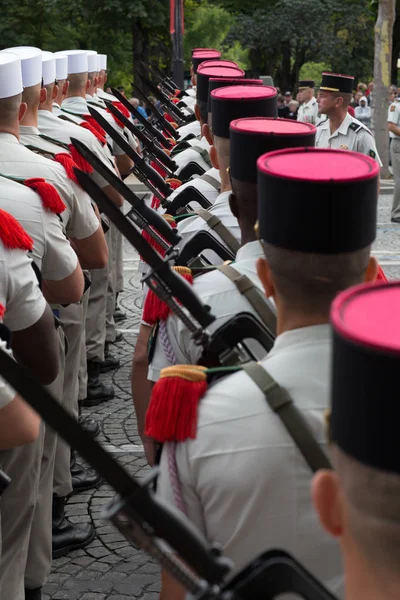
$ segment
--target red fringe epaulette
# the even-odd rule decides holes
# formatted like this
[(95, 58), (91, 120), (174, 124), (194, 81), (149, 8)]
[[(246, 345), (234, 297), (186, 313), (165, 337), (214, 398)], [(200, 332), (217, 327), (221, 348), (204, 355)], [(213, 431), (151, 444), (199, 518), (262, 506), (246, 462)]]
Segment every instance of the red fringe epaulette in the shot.
[(150, 164), (150, 166), (160, 174), (163, 179), (164, 179), (167, 173), (156, 161), (151, 161)]
[(170, 441), (182, 442), (188, 439), (195, 439), (197, 430), (198, 403), (208, 389), (206, 367), (198, 365), (176, 365), (161, 370), (160, 378), (154, 385), (146, 415), (145, 430), (145, 435), (163, 443)]
[(74, 172), (74, 168), (77, 168), (77, 165), (70, 154), (66, 153), (60, 153), (54, 156), (54, 160), (63, 166), (68, 178), (76, 183), (78, 183), (76, 176)]
[[(128, 120), (130, 117), (130, 113), (129, 111), (121, 102), (117, 101), (113, 101), (112, 103)], [(117, 124), (122, 128), (124, 128), (124, 124), (114, 115), (107, 108), (107, 112), (109, 112), (113, 117)]]
[(8, 249), (19, 249), (29, 251), (33, 249), (33, 241), (29, 235), (15, 218), (4, 210), (0, 209), (0, 238), (4, 246)]
[(0, 305), (0, 319), (2, 319), (3, 318), (5, 313), (5, 309), (3, 305), (1, 303)]
[(90, 131), (100, 142), (103, 146), (107, 143), (106, 139), (106, 135), (104, 130), (91, 115), (83, 115), (84, 121), (79, 125), (82, 127)]
[(69, 144), (69, 149), (71, 153), (72, 158), (77, 167), (81, 170), (89, 174), (93, 172), (93, 168), (92, 167), (80, 154), (72, 144)]
[[(171, 308), (157, 297), (152, 290), (149, 290), (146, 296), (144, 303), (142, 317), (145, 322), (151, 325), (153, 325), (161, 320), (165, 321), (171, 313)], [(178, 266), (174, 266), (173, 269), (186, 280), (189, 284), (193, 284), (193, 276), (191, 271), (188, 267)]]
[(41, 199), (44, 209), (55, 214), (61, 214), (66, 208), (66, 207), (55, 187), (47, 182), (42, 178), (30, 178), (23, 181), (24, 185), (32, 189), (37, 192)]
[(376, 281), (378, 283), (388, 282), (388, 280), (381, 266), (378, 263), (378, 267)]
[[(142, 232), (142, 236), (160, 255), (164, 257), (166, 251), (160, 245), (149, 233), (143, 230)], [(173, 216), (166, 213), (161, 216), (170, 224), (171, 228), (176, 228), (177, 225)], [(163, 236), (159, 235), (163, 238)]]

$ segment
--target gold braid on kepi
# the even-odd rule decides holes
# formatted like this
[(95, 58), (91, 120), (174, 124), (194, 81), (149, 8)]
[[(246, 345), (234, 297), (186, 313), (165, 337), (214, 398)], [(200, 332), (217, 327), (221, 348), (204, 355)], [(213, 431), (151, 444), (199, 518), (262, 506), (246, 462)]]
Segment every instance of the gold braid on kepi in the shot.
[(154, 385), (146, 417), (145, 435), (163, 443), (169, 441), (183, 442), (188, 439), (195, 439), (197, 432), (198, 405), (208, 388), (208, 379), (218, 373), (225, 375), (240, 370), (242, 367), (220, 367), (208, 369), (200, 365), (176, 365), (162, 369), (159, 380)]
[[(171, 313), (171, 310), (167, 304), (159, 299), (153, 291), (149, 290), (146, 296), (143, 308), (143, 320), (150, 325), (154, 325), (161, 320), (165, 321)], [(193, 276), (190, 268), (182, 266), (173, 266), (172, 268), (190, 284), (193, 284)]]

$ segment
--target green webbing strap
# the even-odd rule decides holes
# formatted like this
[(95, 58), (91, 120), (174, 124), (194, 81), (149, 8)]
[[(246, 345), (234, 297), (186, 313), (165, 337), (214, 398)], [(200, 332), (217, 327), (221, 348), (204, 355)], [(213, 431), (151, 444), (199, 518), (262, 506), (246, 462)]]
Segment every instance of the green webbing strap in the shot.
[(193, 212), (196, 214), (206, 222), (209, 227), (217, 233), (229, 249), (235, 254), (237, 253), (240, 248), (240, 244), (229, 230), (221, 221), (217, 216), (213, 214), (202, 208), (198, 208)]
[(317, 442), (308, 424), (300, 412), (294, 404), (288, 392), (278, 384), (260, 364), (255, 362), (251, 362), (243, 365), (243, 369), (263, 393), (270, 407), (278, 416), (313, 472), (323, 469), (333, 469), (330, 461)]
[(272, 311), (257, 286), (245, 275), (241, 273), (228, 264), (216, 265), (216, 268), (232, 281), (238, 290), (247, 300), (265, 325), (274, 337), (276, 337), (276, 324), (277, 326), (276, 316)]

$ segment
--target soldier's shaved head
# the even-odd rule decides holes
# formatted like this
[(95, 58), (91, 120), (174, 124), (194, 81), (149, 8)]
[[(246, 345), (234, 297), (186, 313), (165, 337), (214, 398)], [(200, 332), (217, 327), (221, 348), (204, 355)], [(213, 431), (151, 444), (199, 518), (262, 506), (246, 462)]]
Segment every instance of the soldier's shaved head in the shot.
[(85, 95), (88, 81), (88, 73), (79, 73), (77, 74), (69, 74), (68, 77), (69, 85), (68, 96), (78, 96)]
[(12, 97), (0, 99), (0, 126), (1, 128), (10, 126), (12, 124), (18, 123), (19, 113), (20, 108), (22, 100), (22, 93)]

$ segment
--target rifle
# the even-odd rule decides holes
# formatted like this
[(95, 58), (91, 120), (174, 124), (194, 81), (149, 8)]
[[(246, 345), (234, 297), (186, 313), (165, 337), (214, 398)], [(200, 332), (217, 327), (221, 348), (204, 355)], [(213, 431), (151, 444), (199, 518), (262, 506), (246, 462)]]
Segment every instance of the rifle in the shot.
[(151, 92), (161, 103), (164, 108), (177, 120), (179, 124), (189, 123), (194, 121), (193, 115), (189, 116), (186, 115), (164, 94), (142, 71), (141, 76), (142, 78)]
[(141, 182), (158, 198), (163, 206), (166, 204), (166, 199), (173, 191), (172, 189), (157, 172), (149, 165), (145, 161), (130, 145), (122, 135), (117, 132), (113, 125), (104, 118), (99, 111), (92, 107), (88, 106), (88, 109), (91, 115), (105, 131), (117, 144), (134, 162), (134, 166), (131, 171), (137, 178)]
[(132, 209), (129, 214), (136, 226), (145, 231), (166, 250), (178, 243), (181, 239), (176, 230), (172, 228), (169, 224), (158, 212), (147, 206), (143, 199), (141, 199), (110, 169), (88, 148), (79, 140), (71, 137), (71, 143), (82, 156), (109, 184), (115, 188), (117, 192), (127, 200), (132, 207)]
[(167, 172), (168, 177), (173, 177), (173, 173), (178, 169), (178, 165), (157, 145), (147, 137), (145, 133), (137, 128), (123, 113), (108, 100), (104, 100), (105, 103), (109, 111), (130, 131), (142, 142), (144, 151), (149, 159), (155, 161), (161, 168)]
[(170, 78), (164, 75), (155, 65), (151, 64), (146, 65), (142, 60), (140, 63), (141, 69), (148, 73), (152, 75), (152, 78), (156, 80), (166, 91), (170, 96), (175, 96), (175, 92), (180, 88), (175, 87)]
[(165, 131), (168, 135), (176, 140), (180, 137), (178, 132), (174, 128), (165, 118), (163, 114), (150, 102), (144, 93), (136, 84), (132, 83), (132, 86), (136, 94), (145, 102), (152, 113), (155, 117), (155, 123), (159, 126), (161, 130)]
[[(252, 315), (248, 313), (236, 314), (234, 326), (227, 323), (210, 335), (207, 328), (215, 319), (208, 306), (204, 306), (194, 292), (191, 286), (170, 267), (168, 257), (162, 258), (148, 243), (92, 179), (85, 173), (77, 169), (73, 169), (80, 184), (96, 202), (100, 210), (105, 213), (128, 241), (139, 253), (151, 268), (150, 272), (142, 279), (146, 284), (178, 317), (192, 334), (192, 338), (195, 344), (202, 346), (204, 360), (208, 360), (209, 349), (213, 360), (221, 364), (236, 364), (256, 359), (244, 341), (253, 338), (264, 348), (265, 353), (269, 352), (273, 345), (275, 337), (269, 330)], [(187, 309), (188, 314), (183, 310), (182, 306)]]
[(113, 93), (116, 97), (131, 113), (143, 126), (146, 130), (148, 134), (152, 136), (151, 140), (157, 139), (163, 146), (167, 146), (170, 150), (173, 146), (168, 138), (164, 137), (162, 133), (155, 127), (144, 117), (140, 113), (119, 91), (114, 88), (111, 88)]
[(305, 600), (337, 600), (322, 585), (289, 554), (281, 550), (270, 550), (260, 556), (227, 583), (224, 583), (232, 567), (231, 561), (221, 555), (220, 547), (216, 544), (210, 545), (183, 514), (172, 510), (153, 493), (152, 485), (159, 472), (156, 468), (141, 482), (129, 475), (123, 466), (117, 461), (81, 427), (77, 421), (35, 380), (28, 370), (18, 365), (7, 353), (0, 351), (0, 374), (41, 416), (69, 445), (74, 447), (85, 460), (101, 474), (104, 479), (118, 494), (108, 507), (105, 514), (129, 541), (137, 545), (158, 561), (160, 565), (170, 573), (198, 600), (273, 600), (280, 595), (288, 592), (298, 594)]

